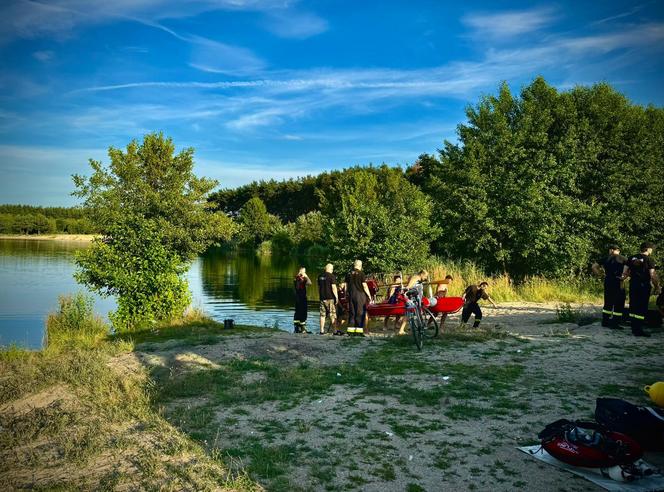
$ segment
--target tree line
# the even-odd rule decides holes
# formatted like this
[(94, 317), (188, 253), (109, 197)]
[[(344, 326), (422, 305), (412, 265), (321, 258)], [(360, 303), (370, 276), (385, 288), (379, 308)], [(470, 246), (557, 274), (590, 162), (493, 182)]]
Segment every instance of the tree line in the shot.
[(92, 222), (87, 216), (85, 210), (75, 207), (42, 207), (38, 206), (5, 204), (0, 206), (0, 234), (37, 234), (52, 233), (89, 234), (97, 232)]
[(563, 277), (586, 272), (589, 264), (605, 252), (608, 243), (618, 242), (625, 252), (633, 252), (644, 239), (662, 246), (656, 253), (661, 260), (664, 246), (664, 222), (661, 203), (664, 196), (664, 108), (634, 104), (606, 83), (560, 91), (539, 77), (515, 95), (504, 83), (496, 95), (487, 95), (466, 109), (466, 121), (457, 126), (457, 142), (445, 141), (437, 154), (422, 154), (416, 162), (404, 170), (385, 166), (353, 168), (283, 181), (262, 181), (212, 194), (209, 198), (216, 208), (234, 217), (239, 225), (238, 244), (256, 246), (269, 240), (271, 249), (325, 252), (328, 257), (347, 262), (353, 256), (367, 258), (372, 267), (387, 270), (415, 265), (431, 254), (476, 262), (490, 273), (501, 272), (517, 279), (532, 275)]

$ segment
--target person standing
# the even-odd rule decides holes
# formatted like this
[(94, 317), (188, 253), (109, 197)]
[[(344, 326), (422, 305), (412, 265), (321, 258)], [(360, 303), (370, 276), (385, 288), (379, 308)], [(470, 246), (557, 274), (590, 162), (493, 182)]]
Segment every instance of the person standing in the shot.
[[(324, 272), (318, 278), (318, 285), (320, 304), (319, 312), (320, 314), (320, 334), (325, 334), (325, 327), (326, 319), (329, 318), (330, 322), (329, 332), (333, 331), (336, 321), (337, 309), (337, 305), (339, 301), (336, 278), (333, 272), (333, 265), (329, 263), (325, 266)], [(334, 334), (341, 334), (338, 330)]]
[(371, 295), (367, 284), (365, 275), (362, 271), (362, 260), (355, 260), (353, 268), (346, 277), (344, 284), (349, 302), (349, 312), (347, 333), (352, 334), (365, 334), (364, 328), (365, 314), (367, 301), (371, 299)]
[(306, 273), (306, 268), (301, 267), (298, 272), (294, 280), (295, 298), (294, 329), (294, 333), (312, 333), (306, 329), (306, 323), (308, 315), (307, 310), (307, 300), (306, 289), (308, 285), (311, 285), (311, 281)]
[(649, 242), (645, 242), (641, 244), (639, 253), (630, 257), (623, 270), (623, 279), (629, 275), (630, 279), (629, 300), (629, 311), (632, 334), (638, 337), (651, 337), (650, 333), (643, 330), (643, 325), (648, 309), (649, 300), (653, 284), (655, 289), (655, 293), (659, 291), (659, 283), (655, 273), (655, 264), (651, 257), (652, 252), (654, 248), (654, 244)]
[(471, 285), (467, 287), (463, 295), (464, 305), (462, 312), (462, 320), (461, 325), (463, 326), (467, 324), (472, 313), (475, 317), (473, 328), (478, 328), (482, 319), (482, 312), (478, 302), (481, 300), (487, 300), (492, 304), (494, 308), (498, 306), (489, 295), (487, 291), (488, 287), (488, 283), (484, 281), (477, 285)]
[(619, 324), (623, 316), (626, 295), (622, 276), (627, 259), (620, 254), (620, 247), (614, 244), (609, 246), (608, 256), (599, 262), (592, 265), (592, 270), (595, 275), (602, 276), (600, 265), (603, 269), (604, 281), (604, 303), (602, 311), (602, 326), (617, 329), (621, 328)]

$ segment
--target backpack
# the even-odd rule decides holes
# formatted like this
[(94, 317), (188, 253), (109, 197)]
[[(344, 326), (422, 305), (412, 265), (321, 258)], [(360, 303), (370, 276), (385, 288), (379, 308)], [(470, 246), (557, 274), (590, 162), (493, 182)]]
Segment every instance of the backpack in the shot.
[(646, 451), (664, 451), (664, 411), (650, 408), (637, 406), (623, 400), (614, 398), (598, 398), (596, 402), (595, 417), (596, 421), (614, 431), (626, 434), (634, 438)]

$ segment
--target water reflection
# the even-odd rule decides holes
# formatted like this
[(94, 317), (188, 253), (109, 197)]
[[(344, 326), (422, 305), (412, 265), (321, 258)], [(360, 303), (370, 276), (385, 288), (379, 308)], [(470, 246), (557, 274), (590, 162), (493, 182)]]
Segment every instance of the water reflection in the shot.
[[(294, 301), (293, 286), (293, 279), (300, 265), (305, 264), (311, 272), (316, 272), (321, 262), (311, 258), (302, 258), (283, 256), (260, 256), (250, 253), (229, 253), (214, 248), (201, 257), (192, 269), (193, 278), (190, 278), (190, 285), (196, 280), (196, 269), (200, 271), (201, 294), (197, 296), (194, 290), (194, 296), (213, 317), (221, 319), (226, 316), (233, 318), (238, 322), (272, 326), (278, 325), (282, 329), (292, 329), (292, 310)], [(310, 316), (314, 315), (318, 294), (316, 286), (312, 285), (307, 293), (310, 300)]]
[[(293, 279), (300, 265), (305, 265), (314, 283), (325, 261), (311, 258), (299, 258), (286, 255), (260, 256), (250, 253), (229, 253), (219, 249), (212, 249), (195, 261), (187, 275), (195, 306), (200, 307), (217, 320), (233, 318), (237, 323), (276, 327), (291, 331), (294, 300)], [(75, 251), (87, 247), (86, 243), (20, 240), (0, 240), (0, 345), (16, 344), (36, 348), (41, 346), (45, 316), (57, 307), (57, 296), (83, 290), (73, 279), (74, 268), (73, 259)], [(317, 306), (318, 292), (315, 284), (308, 289), (310, 330), (317, 325)], [(114, 300), (96, 297), (95, 310), (104, 316), (115, 307)]]

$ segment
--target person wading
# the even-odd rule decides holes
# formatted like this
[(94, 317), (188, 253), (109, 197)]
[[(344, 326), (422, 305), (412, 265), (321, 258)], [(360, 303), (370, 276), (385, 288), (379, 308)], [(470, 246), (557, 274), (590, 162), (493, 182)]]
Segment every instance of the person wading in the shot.
[(467, 287), (463, 295), (464, 305), (462, 312), (462, 317), (461, 326), (465, 326), (469, 320), (472, 313), (475, 317), (473, 328), (478, 328), (482, 319), (482, 312), (479, 305), (479, 300), (487, 300), (492, 304), (494, 308), (497, 306), (491, 297), (487, 294), (488, 282), (482, 282), (478, 285), (471, 285)]
[(349, 303), (349, 312), (347, 333), (352, 334), (365, 334), (364, 328), (366, 305), (371, 296), (364, 273), (362, 271), (362, 260), (355, 260), (353, 270), (347, 275), (344, 283)]
[(623, 278), (630, 277), (629, 300), (629, 313), (632, 332), (634, 336), (646, 337), (650, 337), (650, 333), (643, 330), (643, 324), (648, 310), (648, 306), (653, 284), (657, 294), (659, 290), (659, 283), (655, 273), (655, 264), (651, 257), (654, 246), (651, 242), (645, 242), (641, 244), (640, 253), (630, 257), (625, 266), (623, 272)]
[(592, 271), (598, 278), (602, 276), (600, 265), (603, 269), (604, 281), (604, 304), (602, 312), (602, 326), (617, 329), (622, 328), (618, 325), (622, 319), (625, 305), (625, 293), (624, 282), (622, 276), (627, 259), (620, 255), (620, 248), (616, 245), (609, 245), (609, 255), (598, 263), (592, 264)]
[[(333, 331), (336, 322), (337, 306), (339, 301), (335, 275), (333, 273), (333, 265), (329, 263), (325, 267), (324, 272), (318, 278), (318, 284), (320, 304), (319, 313), (320, 311), (320, 334), (325, 334), (325, 329), (326, 319), (329, 318), (330, 322), (329, 333)], [(334, 334), (342, 334), (338, 330)]]
[(307, 315), (307, 300), (306, 289), (308, 285), (311, 285), (311, 281), (307, 275), (305, 267), (301, 267), (298, 272), (294, 280), (295, 300), (294, 327), (294, 333), (311, 333), (306, 327)]

